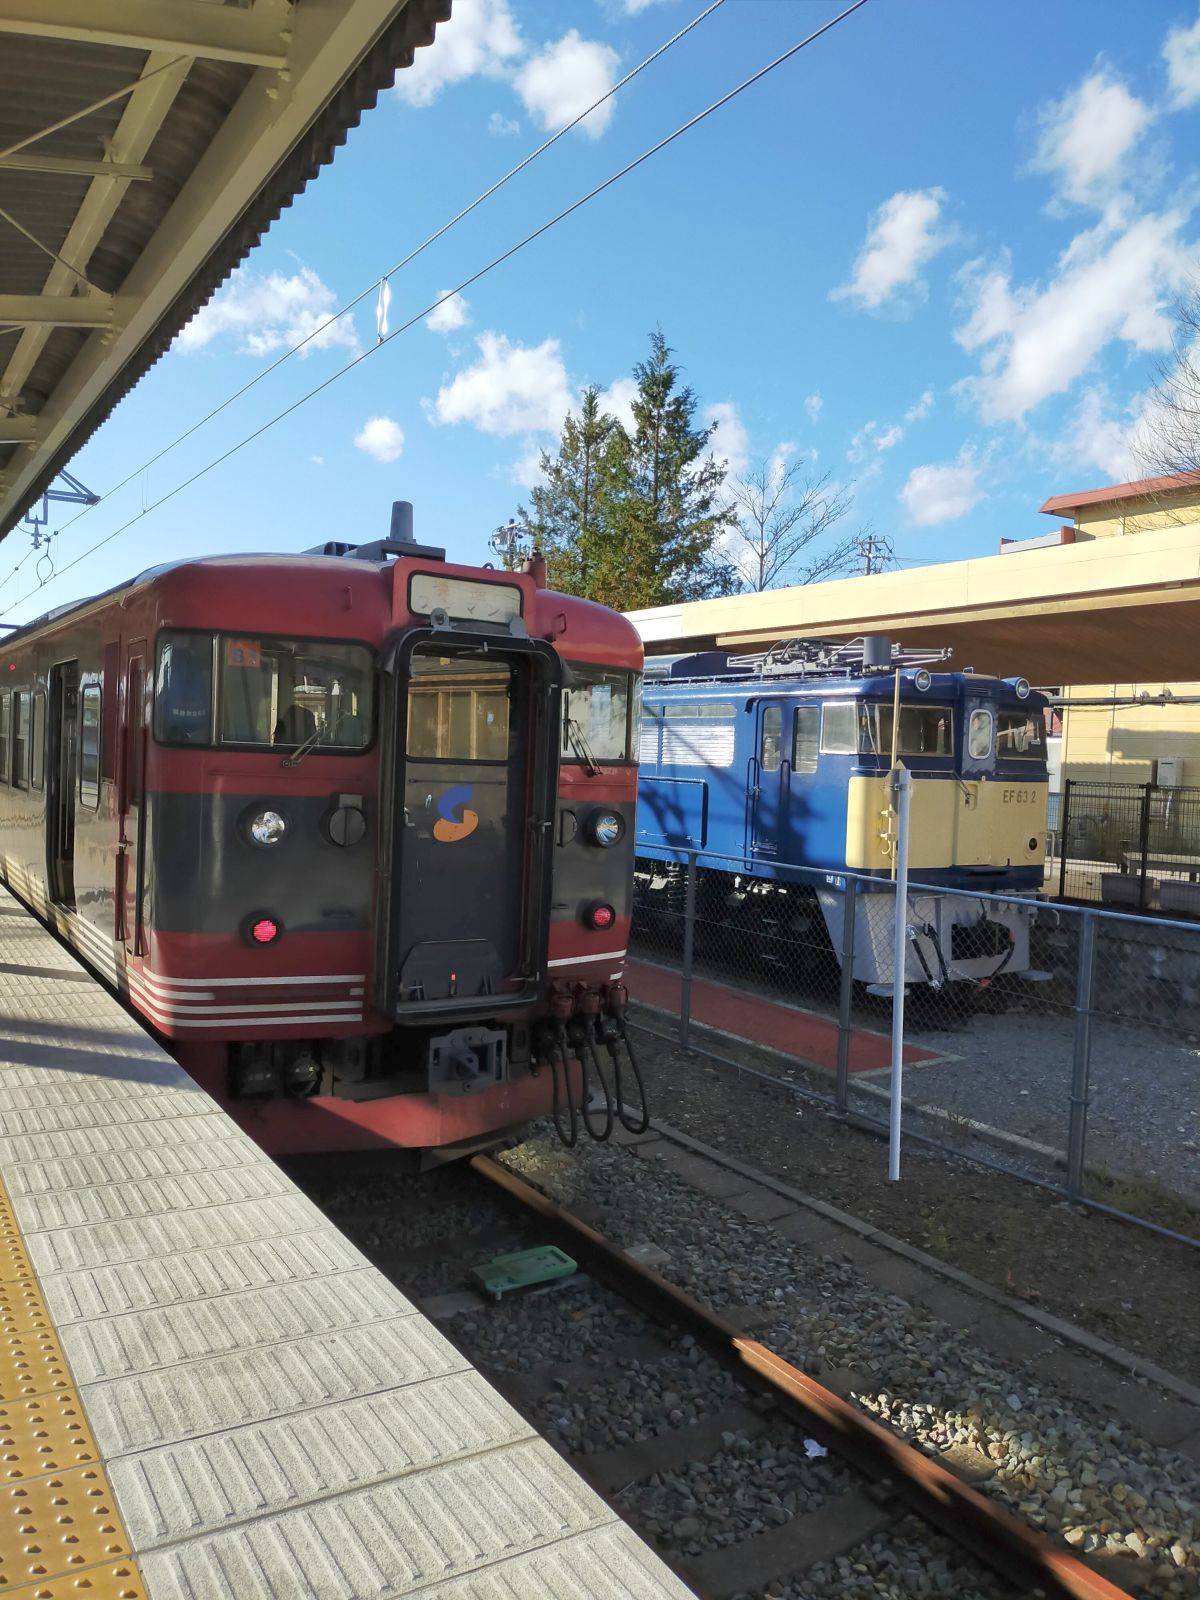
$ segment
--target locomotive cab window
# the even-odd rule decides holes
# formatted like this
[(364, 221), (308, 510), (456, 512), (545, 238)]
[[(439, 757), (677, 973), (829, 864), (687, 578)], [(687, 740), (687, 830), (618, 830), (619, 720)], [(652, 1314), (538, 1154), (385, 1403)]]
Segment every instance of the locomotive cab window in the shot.
[[(897, 751), (899, 755), (921, 755), (950, 756), (953, 752), (952, 727), (952, 711), (949, 705), (901, 704)], [(861, 750), (890, 757), (893, 738), (893, 706), (889, 704), (876, 704), (868, 710), (864, 707)]]
[(778, 771), (782, 758), (782, 709), (778, 706), (767, 706), (762, 713), (760, 756), (761, 770), (765, 773)]
[(992, 744), (993, 718), (990, 710), (977, 709), (972, 712), (969, 720), (968, 739), (968, 748), (971, 759), (984, 760), (991, 754)]
[(79, 795), (81, 807), (94, 810), (98, 807), (100, 794), (101, 686), (95, 682), (83, 687), (80, 698)]
[(364, 646), (334, 642), (221, 635), (218, 642), (220, 743), (227, 747), (296, 750), (303, 748), (346, 753), (365, 749), (372, 737), (374, 670), (373, 654)]
[(821, 751), (825, 753), (848, 754), (856, 753), (858, 746), (857, 728), (858, 718), (858, 707), (856, 702), (846, 701), (826, 703), (822, 708), (821, 737)]
[(818, 762), (820, 707), (815, 704), (797, 706), (795, 713), (793, 736), (792, 771), (798, 774), (808, 774), (817, 771)]
[(28, 788), (28, 760), (30, 697), (27, 692), (15, 692), (12, 697), (12, 785), (18, 788)]
[(36, 690), (32, 698), (32, 733), (31, 764), (32, 786), (35, 790), (42, 790), (44, 786), (44, 768), (46, 733), (46, 696), (44, 691)]
[(213, 638), (211, 634), (170, 632), (160, 636), (157, 655), (154, 709), (154, 730), (156, 739), (163, 744), (205, 746), (212, 742), (212, 688)]
[(474, 655), (445, 656), (418, 648), (412, 655), (408, 693), (406, 751), (409, 757), (457, 761), (505, 761), (509, 759), (513, 670), (509, 664)]
[(562, 691), (563, 715), (560, 756), (564, 762), (588, 764), (589, 756), (599, 762), (623, 762), (633, 759), (630, 744), (630, 673), (572, 664), (572, 685)]
[(1014, 759), (1040, 761), (1045, 759), (1044, 720), (1041, 712), (1011, 711), (999, 711), (997, 720), (996, 751), (998, 759)]

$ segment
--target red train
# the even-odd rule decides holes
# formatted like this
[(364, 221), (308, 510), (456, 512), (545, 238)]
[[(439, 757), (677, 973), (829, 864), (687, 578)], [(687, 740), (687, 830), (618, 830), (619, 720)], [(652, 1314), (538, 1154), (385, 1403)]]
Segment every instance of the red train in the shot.
[(521, 574), (446, 564), (443, 551), (412, 543), (410, 506), (396, 504), (390, 540), (291, 555), (218, 557), (157, 568), (96, 598), (47, 614), (8, 639), (0, 695), (0, 862), (5, 880), (125, 997), (197, 1080), (272, 1152), (467, 1143), (557, 1108), (563, 1136), (574, 1137), (581, 1064), (620, 1066), (624, 1049), (622, 966), (630, 927), (641, 643), (630, 623), (602, 606), (548, 591), (536, 557)]

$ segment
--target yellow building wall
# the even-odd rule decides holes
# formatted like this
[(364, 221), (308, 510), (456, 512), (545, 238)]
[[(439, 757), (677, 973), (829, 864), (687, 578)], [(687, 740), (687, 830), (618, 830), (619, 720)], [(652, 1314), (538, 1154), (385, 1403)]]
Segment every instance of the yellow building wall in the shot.
[(1078, 509), (1075, 516), (1076, 537), (1078, 541), (1125, 536), (1163, 527), (1200, 528), (1200, 499), (1194, 486), (1185, 490), (1145, 499), (1110, 501)]
[[(1180, 782), (1200, 786), (1200, 704), (1177, 706), (1142, 706), (1128, 705), (1065, 708), (1063, 719), (1062, 777), (1145, 784), (1152, 779), (1152, 762), (1167, 757), (1181, 757), (1184, 763)], [(1070, 698), (1100, 697), (1129, 700), (1143, 692), (1158, 695), (1165, 685), (1122, 684), (1071, 686)], [(1200, 682), (1177, 682), (1166, 685), (1174, 695), (1200, 697)]]

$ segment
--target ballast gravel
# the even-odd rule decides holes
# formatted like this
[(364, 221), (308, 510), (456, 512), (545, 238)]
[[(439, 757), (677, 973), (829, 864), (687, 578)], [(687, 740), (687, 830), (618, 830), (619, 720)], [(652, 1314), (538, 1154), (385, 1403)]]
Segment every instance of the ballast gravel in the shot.
[(532, 1419), (540, 1432), (560, 1449), (578, 1456), (645, 1440), (679, 1427), (685, 1427), (719, 1411), (736, 1397), (739, 1391), (730, 1373), (692, 1343), (687, 1349), (667, 1350), (653, 1362), (630, 1360), (620, 1376), (588, 1384), (586, 1389), (567, 1387), (534, 1406)]
[[(851, 1397), (934, 1457), (953, 1446), (967, 1447), (993, 1464), (992, 1476), (979, 1487), (1078, 1552), (1120, 1556), (1111, 1573), (1118, 1582), (1170, 1600), (1200, 1598), (1200, 1463), (1150, 1444), (1106, 1412), (1004, 1363), (972, 1342), (969, 1332), (954, 1329), (872, 1283), (850, 1265), (794, 1245), (767, 1225), (749, 1222), (648, 1159), (611, 1145), (583, 1144), (568, 1154), (549, 1137), (535, 1137), (503, 1157), (569, 1208), (580, 1209), (614, 1241), (628, 1248), (651, 1244), (666, 1254), (665, 1274), (714, 1308), (755, 1307), (762, 1313), (754, 1335), (796, 1365), (817, 1374), (838, 1367), (862, 1375)], [(926, 1543), (909, 1559), (891, 1533), (878, 1536), (881, 1556), (850, 1577), (875, 1584), (844, 1592), (881, 1595), (938, 1594), (925, 1584)], [(814, 1588), (806, 1577), (796, 1596), (840, 1592)]]

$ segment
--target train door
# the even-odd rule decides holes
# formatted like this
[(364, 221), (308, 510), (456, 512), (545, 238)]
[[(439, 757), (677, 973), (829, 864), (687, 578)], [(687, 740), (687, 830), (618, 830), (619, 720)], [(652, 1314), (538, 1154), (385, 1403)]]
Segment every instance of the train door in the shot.
[(79, 736), (79, 662), (74, 660), (51, 666), (49, 678), (49, 706), (46, 827), (47, 831), (47, 880), (51, 901), (71, 909), (75, 907), (74, 863)]
[(756, 717), (756, 754), (754, 758), (754, 774), (751, 790), (751, 848), (756, 856), (778, 857), (780, 850), (780, 838), (785, 816), (790, 765), (783, 738), (784, 709), (780, 704), (763, 703), (758, 705)]
[(436, 1009), (453, 998), (459, 1010), (474, 997), (484, 1006), (517, 999), (535, 978), (538, 955), (530, 943), (543, 917), (552, 811), (546, 761), (552, 696), (536, 692), (545, 674), (531, 653), (493, 647), (478, 649), (434, 641), (402, 651), (396, 698), (396, 758), (386, 972), (382, 973), (388, 1003), (400, 1014)]
[(135, 640), (128, 647), (124, 684), (119, 794), (119, 833), (116, 866), (116, 937), (124, 942), (129, 954), (142, 955), (142, 893), (144, 874), (143, 794), (147, 732), (146, 652), (145, 640)]

